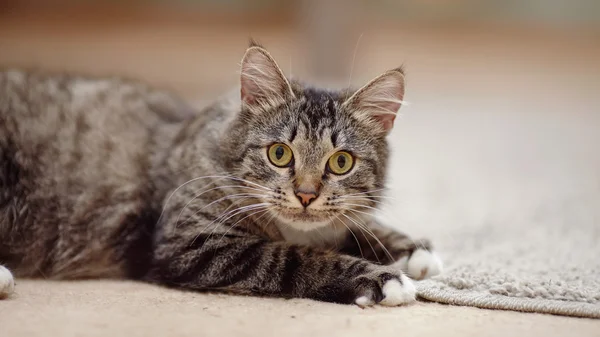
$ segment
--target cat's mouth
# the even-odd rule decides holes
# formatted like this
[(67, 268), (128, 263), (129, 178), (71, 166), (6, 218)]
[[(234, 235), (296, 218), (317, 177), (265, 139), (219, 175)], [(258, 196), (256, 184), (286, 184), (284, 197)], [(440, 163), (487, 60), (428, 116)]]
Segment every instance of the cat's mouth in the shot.
[(301, 227), (304, 229), (310, 229), (329, 225), (333, 221), (334, 217), (330, 212), (319, 211), (315, 210), (296, 208), (282, 208), (275, 210), (275, 212), (278, 218), (283, 222), (294, 227)]

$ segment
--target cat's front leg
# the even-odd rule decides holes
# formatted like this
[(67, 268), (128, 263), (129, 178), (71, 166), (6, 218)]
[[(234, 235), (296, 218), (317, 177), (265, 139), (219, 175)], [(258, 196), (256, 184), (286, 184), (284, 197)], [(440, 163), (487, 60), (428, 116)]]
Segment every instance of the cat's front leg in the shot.
[(358, 228), (348, 235), (345, 245), (342, 251), (349, 254), (362, 257), (371, 261), (396, 267), (400, 269), (413, 279), (419, 280), (431, 277), (440, 274), (443, 268), (443, 262), (434, 250), (430, 242), (424, 239), (415, 240), (404, 234), (389, 228), (383, 226), (373, 221), (367, 225), (368, 230)]
[(308, 298), (323, 301), (367, 306), (377, 304), (396, 306), (415, 301), (415, 288), (411, 280), (402, 273), (398, 268), (376, 264), (366, 260), (325, 250), (288, 244), (284, 242), (274, 242), (251, 236), (232, 236), (226, 235), (221, 238), (209, 238), (209, 235), (201, 235), (191, 242), (177, 246), (167, 244), (157, 247), (154, 267), (150, 277), (152, 281), (175, 287), (200, 290), (217, 290), (248, 294), (292, 298)]

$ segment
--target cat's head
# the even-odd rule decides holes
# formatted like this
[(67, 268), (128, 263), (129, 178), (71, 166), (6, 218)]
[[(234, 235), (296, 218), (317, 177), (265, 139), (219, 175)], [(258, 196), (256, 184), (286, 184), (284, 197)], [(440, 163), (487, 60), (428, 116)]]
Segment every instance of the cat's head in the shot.
[[(301, 230), (309, 230), (327, 225), (336, 219), (350, 223), (354, 219), (372, 210), (384, 184), (388, 159), (388, 149), (386, 136), (390, 131), (404, 95), (404, 75), (401, 68), (390, 70), (377, 77), (358, 90), (345, 90), (333, 91), (309, 87), (287, 79), (270, 54), (261, 46), (251, 45), (242, 60), (241, 73), (241, 112), (226, 137), (230, 139), (226, 166), (233, 175), (250, 181), (248, 193), (256, 195), (257, 202), (266, 204), (269, 213), (284, 223)], [(271, 216), (264, 216), (265, 221)]]

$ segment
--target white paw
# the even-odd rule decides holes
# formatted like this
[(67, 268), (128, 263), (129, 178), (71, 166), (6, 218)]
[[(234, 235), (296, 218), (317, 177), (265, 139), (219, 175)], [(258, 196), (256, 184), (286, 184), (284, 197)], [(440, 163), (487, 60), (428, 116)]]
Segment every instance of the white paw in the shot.
[(443, 269), (443, 263), (439, 256), (434, 252), (423, 249), (416, 249), (410, 257), (411, 258), (405, 257), (400, 259), (393, 264), (405, 272), (406, 272), (409, 277), (416, 280), (420, 280), (432, 277), (441, 273)]
[(361, 307), (367, 307), (371, 306), (375, 304), (374, 300), (370, 297), (366, 296), (360, 296), (355, 300), (355, 304), (356, 304)]
[(10, 271), (6, 268), (0, 265), (0, 299), (8, 296), (13, 293), (14, 289), (14, 280), (13, 276)]
[(411, 280), (403, 274), (400, 278), (401, 282), (395, 279), (387, 281), (382, 288), (382, 292), (384, 297), (380, 304), (386, 306), (396, 306), (411, 303), (415, 301), (416, 297), (416, 290), (415, 286)]

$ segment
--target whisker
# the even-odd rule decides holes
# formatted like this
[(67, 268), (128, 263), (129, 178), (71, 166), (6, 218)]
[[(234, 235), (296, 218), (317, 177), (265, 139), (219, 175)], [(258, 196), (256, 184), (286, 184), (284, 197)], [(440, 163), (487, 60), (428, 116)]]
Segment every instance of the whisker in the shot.
[(384, 199), (397, 200), (397, 198), (391, 196), (377, 195), (357, 195), (349, 196), (341, 195), (337, 197), (340, 199), (367, 199), (371, 200), (371, 198)]
[[(362, 226), (376, 241), (382, 248), (392, 263), (393, 262), (396, 261), (395, 260), (389, 251), (385, 246), (377, 237), (368, 227), (367, 224), (363, 223)], [(350, 212), (355, 212), (355, 210), (350, 210)], [(358, 223), (353, 221), (354, 223), (358, 225)], [(359, 220), (358, 216), (357, 218), (357, 222)]]
[[(253, 206), (258, 206), (241, 210), (237, 209), (235, 213), (230, 215), (225, 218), (221, 220), (216, 224), (215, 223), (215, 227), (211, 233), (205, 240), (205, 242), (213, 235), (215, 230), (221, 226), (228, 220), (236, 216), (240, 215), (244, 213), (253, 211), (258, 209), (259, 210), (267, 210), (269, 206), (268, 205), (264, 206), (250, 205)], [(225, 231), (228, 232), (229, 230)]]
[(383, 191), (388, 189), (386, 188), (379, 188), (381, 189), (377, 189), (363, 192), (358, 192), (344, 195), (347, 196), (362, 195), (372, 193)]
[(355, 240), (357, 244), (358, 248), (362, 258), (364, 259), (364, 255), (359, 241), (354, 233), (351, 228), (347, 225), (345, 223), (342, 219), (339, 218), (339, 215), (335, 215), (336, 219), (346, 227), (351, 234)]
[(381, 205), (385, 206), (386, 204), (383, 202), (379, 200), (374, 200), (366, 198), (339, 198), (332, 201), (346, 202), (344, 201), (356, 202), (360, 202), (373, 203), (377, 205)]
[[(180, 189), (188, 184), (199, 180), (206, 179), (230, 179), (235, 181), (244, 182), (261, 188), (270, 192), (274, 190), (264, 186), (241, 178), (230, 176), (211, 175), (207, 176), (203, 176), (194, 178), (187, 181), (177, 187), (169, 196), (165, 202), (163, 208), (159, 217), (156, 223), (158, 224), (162, 218), (167, 207), (171, 199)], [(210, 182), (213, 183), (215, 182)]]
[[(378, 212), (385, 217), (389, 218), (393, 218), (393, 217), (390, 213), (379, 208), (373, 207), (366, 205), (357, 204), (345, 203), (341, 202), (343, 203), (339, 203), (339, 206), (345, 206), (349, 209), (352, 208), (361, 207), (366, 208), (375, 212)], [(359, 211), (355, 209), (353, 210), (356, 211), (360, 213), (374, 217), (375, 215), (371, 213)]]
[(203, 230), (199, 233), (196, 236), (188, 246), (192, 246), (199, 236), (203, 234), (205, 230), (209, 228), (213, 225), (215, 225), (209, 236), (205, 239), (205, 243), (209, 239), (217, 228), (219, 228), (222, 223), (228, 220), (233, 217), (249, 211), (252, 211), (261, 208), (267, 208), (271, 203), (256, 203), (258, 204), (253, 204), (245, 206), (240, 207), (221, 215), (213, 220), (209, 224), (205, 225)]
[(262, 212), (264, 216), (268, 210), (269, 209), (260, 209), (260, 210), (253, 212), (245, 216), (241, 219), (239, 220), (229, 227), (221, 237), (218, 242), (217, 245), (218, 246), (223, 239), (229, 232), (232, 229), (242, 221), (254, 215), (258, 214)]
[(201, 179), (205, 179), (205, 177), (196, 177), (198, 178), (191, 179), (177, 187), (170, 195), (167, 199), (164, 205), (160, 215), (157, 221), (157, 225), (159, 223), (162, 218), (171, 198), (172, 198), (177, 191), (186, 185), (190, 183)]
[(347, 206), (362, 207), (376, 211), (382, 212), (383, 214), (383, 211), (377, 208), (371, 206), (358, 204), (348, 203), (341, 202), (343, 203), (338, 204), (342, 206)]
[(374, 249), (373, 245), (372, 245), (367, 237), (364, 233), (365, 230), (358, 224), (348, 216), (347, 215), (342, 213), (342, 215), (349, 219), (349, 220), (355, 224), (365, 239), (369, 245), (378, 263), (380, 263), (379, 257), (378, 256)]
[[(250, 207), (250, 208), (257, 205), (267, 204), (268, 203), (264, 203), (260, 204), (258, 203), (242, 206), (231, 210), (228, 209), (234, 206), (238, 206), (235, 202), (230, 205), (206, 226), (209, 226), (216, 222), (216, 225), (219, 225), (228, 220), (232, 217), (236, 216), (238, 214), (233, 214), (236, 212)], [(236, 200), (236, 202), (241, 201), (246, 199), (242, 199), (240, 200)], [(194, 215), (198, 213), (199, 211), (195, 213), (194, 214)], [(190, 220), (191, 216), (187, 221), (186, 222)]]
[[(211, 206), (220, 201), (231, 199), (241, 196), (246, 196), (249, 198), (251, 197), (258, 198), (267, 196), (263, 194), (251, 193), (240, 193), (234, 194), (227, 195), (214, 201), (203, 207), (190, 216), (190, 218), (194, 216), (200, 212), (207, 207)], [(181, 210), (181, 211), (177, 217), (177, 221), (174, 223), (176, 228), (179, 224), (179, 220), (181, 216), (188, 206), (197, 198), (208, 191), (199, 194), (193, 197), (192, 200), (188, 201), (185, 205)], [(185, 224), (186, 222), (182, 223)]]
[(206, 178), (215, 178), (230, 179), (235, 181), (242, 182), (261, 188), (267, 191), (272, 191), (274, 190), (270, 188), (254, 182), (250, 181), (249, 180), (233, 176), (225, 176), (213, 175), (211, 176), (203, 176)]
[[(265, 215), (270, 213), (266, 212), (264, 213), (260, 216), (258, 218), (254, 219), (254, 223), (257, 223), (259, 219), (260, 219)], [(269, 211), (269, 209), (266, 210)]]
[(220, 215), (210, 222), (207, 226), (211, 226), (213, 224), (220, 225), (224, 222), (237, 215), (241, 214), (240, 212), (244, 213), (243, 212), (248, 210), (252, 210), (255, 208), (261, 207), (265, 207), (271, 203), (254, 203), (256, 204), (252, 204), (239, 207), (232, 210), (222, 212)]
[(359, 213), (364, 215), (368, 215), (369, 217), (373, 217), (373, 214), (366, 212), (361, 211), (353, 209), (346, 209), (350, 211)]
[[(258, 224), (262, 227), (265, 228), (270, 225), (271, 222), (276, 218), (276, 214), (274, 213), (270, 213), (271, 215), (269, 219), (267, 220), (266, 224), (262, 225)], [(258, 223), (258, 221), (254, 221), (257, 223)], [(265, 214), (269, 214), (268, 212)]]
[[(207, 207), (211, 206), (217, 202), (237, 196), (243, 195), (248, 196), (260, 197), (264, 197), (266, 195), (261, 194), (241, 193), (239, 194), (227, 195), (221, 198), (206, 205), (199, 210), (192, 214), (192, 218), (194, 216)], [(175, 228), (178, 226), (180, 217), (185, 210), (192, 202), (205, 193), (213, 190), (231, 187), (239, 187), (237, 186), (221, 186), (213, 188), (204, 191), (196, 195), (188, 202), (184, 206), (180, 212), (177, 218)], [(260, 191), (262, 190), (254, 189)], [(249, 187), (244, 187), (247, 188)]]

